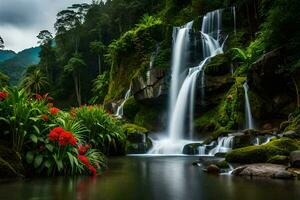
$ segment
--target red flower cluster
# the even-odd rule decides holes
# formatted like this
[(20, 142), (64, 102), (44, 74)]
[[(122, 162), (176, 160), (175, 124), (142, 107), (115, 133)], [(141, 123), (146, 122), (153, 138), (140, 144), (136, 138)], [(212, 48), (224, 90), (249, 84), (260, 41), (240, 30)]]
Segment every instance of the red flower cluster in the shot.
[(80, 155), (85, 155), (87, 151), (91, 148), (91, 145), (79, 145), (78, 147), (78, 151)]
[(0, 94), (0, 101), (4, 100), (8, 97), (8, 93), (4, 91), (1, 91)]
[(59, 111), (60, 113), (60, 109), (59, 109), (55, 107), (51, 107), (50, 109), (50, 113), (53, 115), (56, 115)]
[(85, 166), (87, 166), (92, 173), (92, 175), (96, 175), (97, 173), (97, 172), (94, 166), (91, 164), (86, 156), (78, 154), (77, 157)]
[(60, 127), (57, 127), (50, 131), (49, 136), (50, 141), (58, 141), (60, 146), (67, 146), (69, 144), (73, 146), (75, 146), (77, 144), (77, 140), (71, 132), (66, 131)]

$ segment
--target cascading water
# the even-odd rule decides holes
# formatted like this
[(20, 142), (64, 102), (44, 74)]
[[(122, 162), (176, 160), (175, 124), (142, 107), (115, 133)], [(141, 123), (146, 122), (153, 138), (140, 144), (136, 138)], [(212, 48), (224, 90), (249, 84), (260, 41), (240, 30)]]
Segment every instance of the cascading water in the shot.
[(218, 142), (217, 146), (210, 151), (209, 154), (210, 155), (214, 156), (215, 154), (220, 152), (222, 153), (226, 153), (232, 149), (234, 136), (229, 136), (227, 137), (220, 137), (218, 138)]
[(123, 109), (124, 105), (130, 96), (131, 94), (131, 87), (132, 89), (131, 84), (127, 92), (126, 93), (123, 101), (120, 105), (119, 107), (118, 105), (117, 112), (116, 111), (115, 115), (117, 118), (122, 118), (124, 113), (123, 114)]
[[(190, 42), (189, 32), (192, 28), (193, 22), (189, 22), (184, 26), (180, 28), (176, 27), (173, 30), (173, 43), (172, 64), (172, 76), (171, 80), (170, 93), (169, 109), (171, 112), (174, 108), (181, 84), (183, 80), (182, 74), (184, 69), (186, 68), (186, 64), (187, 58), (188, 57), (187, 52)], [(173, 113), (169, 112), (169, 116)]]
[(253, 129), (254, 127), (253, 119), (252, 115), (250, 102), (249, 98), (248, 93), (249, 88), (247, 82), (245, 82), (243, 86), (244, 90), (245, 102), (245, 113), (246, 123), (246, 127), (244, 128), (249, 129)]
[[(219, 54), (223, 53), (223, 49), (224, 41), (221, 37), (221, 29), (222, 9), (207, 13), (203, 18), (201, 34), (202, 34), (203, 59), (199, 66), (190, 68), (184, 80), (181, 78), (186, 67), (187, 49), (190, 41), (189, 38), (189, 32), (192, 27), (192, 21), (180, 29), (176, 27), (173, 32), (174, 45), (173, 46), (172, 69), (172, 75), (170, 91), (169, 123), (168, 130), (168, 138), (154, 142), (154, 147), (148, 152), (151, 154), (181, 154), (185, 144), (191, 143), (192, 142), (184, 139), (186, 135), (185, 132), (189, 132), (189, 138), (192, 138), (193, 126), (195, 93), (198, 75), (201, 75), (201, 97), (202, 101), (204, 97), (205, 76), (204, 69), (205, 65), (209, 62), (210, 58)], [(186, 127), (186, 119), (189, 112), (188, 125), (190, 127)]]

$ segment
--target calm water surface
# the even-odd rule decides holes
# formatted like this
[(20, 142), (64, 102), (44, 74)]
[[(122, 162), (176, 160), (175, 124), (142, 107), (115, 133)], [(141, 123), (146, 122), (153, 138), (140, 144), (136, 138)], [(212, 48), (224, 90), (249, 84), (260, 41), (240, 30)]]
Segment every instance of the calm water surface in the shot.
[(94, 178), (90, 177), (74, 178), (44, 178), (0, 184), (0, 199), (7, 200), (19, 199), (22, 200), (28, 199), (33, 200), (63, 200), (67, 199), (90, 200), (163, 200), (268, 200), (300, 200), (300, 181), (288, 181), (265, 179), (253, 180), (237, 177), (225, 176), (216, 176), (203, 173), (200, 167), (191, 166), (196, 157), (121, 157), (119, 158), (112, 158), (110, 161), (110, 170), (101, 175)]

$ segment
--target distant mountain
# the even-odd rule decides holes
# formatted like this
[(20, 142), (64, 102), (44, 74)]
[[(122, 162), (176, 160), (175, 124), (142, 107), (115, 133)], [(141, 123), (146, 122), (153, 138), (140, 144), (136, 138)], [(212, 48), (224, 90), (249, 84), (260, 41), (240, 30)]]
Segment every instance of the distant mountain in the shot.
[(0, 61), (0, 71), (10, 77), (10, 84), (12, 85), (16, 85), (25, 72), (27, 68), (29, 65), (38, 64), (40, 60), (39, 56), (40, 48), (41, 47), (36, 47), (32, 48), (26, 49), (18, 53), (10, 58), (3, 61)]
[(10, 50), (0, 50), (0, 62), (2, 62), (6, 60), (10, 59), (17, 55), (14, 51)]

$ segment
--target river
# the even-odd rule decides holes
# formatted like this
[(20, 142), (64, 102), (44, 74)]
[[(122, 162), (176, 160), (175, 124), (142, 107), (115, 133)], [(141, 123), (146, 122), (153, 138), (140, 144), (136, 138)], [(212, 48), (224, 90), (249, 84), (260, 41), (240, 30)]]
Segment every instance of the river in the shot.
[(224, 175), (218, 176), (207, 174), (202, 171), (201, 167), (193, 166), (192, 162), (198, 158), (194, 157), (172, 157), (164, 156), (160, 157), (140, 156), (128, 156), (122, 157), (110, 158), (109, 163), (110, 169), (104, 173), (95, 177), (65, 178), (46, 178), (44, 177), (18, 181), (2, 183), (0, 185), (0, 199), (7, 200), (19, 199), (22, 200), (28, 199), (33, 200), (64, 200), (68, 199), (89, 200), (190, 200), (278, 200), (300, 200), (300, 181), (294, 181), (266, 179), (249, 179)]

